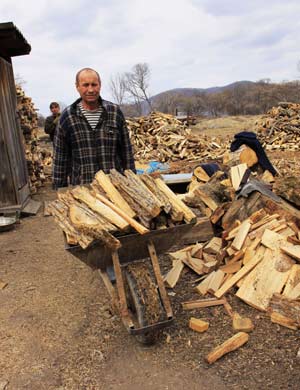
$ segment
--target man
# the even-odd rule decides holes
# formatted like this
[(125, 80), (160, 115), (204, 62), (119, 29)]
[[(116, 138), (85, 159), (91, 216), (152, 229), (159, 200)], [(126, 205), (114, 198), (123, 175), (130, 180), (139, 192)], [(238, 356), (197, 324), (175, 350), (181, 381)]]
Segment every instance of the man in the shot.
[(51, 102), (50, 106), (50, 110), (52, 113), (52, 115), (48, 116), (45, 121), (45, 124), (44, 129), (45, 133), (49, 134), (51, 141), (53, 142), (54, 137), (57, 124), (59, 120), (60, 114), (60, 107), (58, 103), (56, 102)]
[(93, 180), (95, 173), (100, 169), (107, 173), (113, 168), (121, 172), (126, 169), (135, 170), (133, 154), (125, 119), (118, 105), (102, 99), (100, 96), (101, 82), (99, 74), (91, 68), (83, 68), (76, 74), (76, 87), (80, 98), (64, 110), (61, 116), (54, 140), (53, 173), (53, 187), (55, 188), (89, 183)]

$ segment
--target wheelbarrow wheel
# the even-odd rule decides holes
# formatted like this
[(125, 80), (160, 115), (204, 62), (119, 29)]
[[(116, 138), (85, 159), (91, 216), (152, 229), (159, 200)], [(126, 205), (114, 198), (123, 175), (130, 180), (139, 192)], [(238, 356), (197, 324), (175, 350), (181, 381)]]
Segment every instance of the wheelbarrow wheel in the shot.
[[(154, 324), (160, 320), (163, 314), (162, 306), (156, 286), (152, 279), (151, 275), (147, 266), (143, 263), (133, 263), (126, 268), (125, 274), (127, 298), (129, 309), (131, 310), (132, 316), (136, 326), (139, 328)], [(145, 345), (150, 345), (155, 343), (159, 335), (159, 330), (154, 330), (150, 331), (146, 331), (143, 333), (136, 336), (137, 341)]]

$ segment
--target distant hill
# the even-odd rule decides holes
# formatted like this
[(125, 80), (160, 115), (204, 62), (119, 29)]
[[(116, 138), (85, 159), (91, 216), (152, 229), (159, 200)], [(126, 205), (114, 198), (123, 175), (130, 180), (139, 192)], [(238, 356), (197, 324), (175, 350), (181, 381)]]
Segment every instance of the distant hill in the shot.
[(150, 98), (151, 101), (154, 101), (158, 98), (162, 97), (167, 94), (172, 94), (176, 95), (179, 94), (185, 96), (192, 96), (199, 92), (214, 93), (222, 92), (226, 90), (230, 90), (233, 89), (238, 86), (245, 86), (255, 84), (254, 82), (248, 81), (239, 81), (223, 86), (219, 86), (207, 88), (177, 88), (165, 91), (155, 95)]

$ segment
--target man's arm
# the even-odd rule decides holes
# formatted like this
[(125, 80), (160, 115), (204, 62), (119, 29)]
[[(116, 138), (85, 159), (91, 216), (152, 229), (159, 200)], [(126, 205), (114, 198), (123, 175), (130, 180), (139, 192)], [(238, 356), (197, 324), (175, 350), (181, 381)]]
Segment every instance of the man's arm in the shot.
[(136, 173), (133, 151), (130, 139), (129, 134), (124, 116), (121, 110), (119, 108), (118, 111), (117, 115), (118, 119), (118, 125), (120, 133), (120, 158), (123, 170), (128, 169), (132, 170)]
[(45, 133), (51, 135), (53, 134), (55, 130), (56, 124), (54, 124), (53, 118), (54, 117), (50, 116), (46, 118), (44, 128)]
[(53, 154), (53, 188), (56, 189), (62, 187), (66, 187), (68, 184), (68, 178), (69, 150), (70, 146), (68, 141), (67, 132), (68, 127), (67, 124), (67, 120), (61, 117), (54, 137)]

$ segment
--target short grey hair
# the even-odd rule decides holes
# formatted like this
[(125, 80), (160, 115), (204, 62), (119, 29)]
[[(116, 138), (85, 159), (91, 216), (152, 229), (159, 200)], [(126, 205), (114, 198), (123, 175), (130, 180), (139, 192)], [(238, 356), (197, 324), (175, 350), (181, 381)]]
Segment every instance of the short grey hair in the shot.
[(96, 74), (98, 78), (99, 84), (101, 84), (101, 79), (99, 73), (95, 70), (91, 68), (83, 68), (77, 72), (76, 77), (76, 85), (80, 84), (79, 83), (79, 78), (81, 73), (85, 71), (88, 71), (96, 73)]

